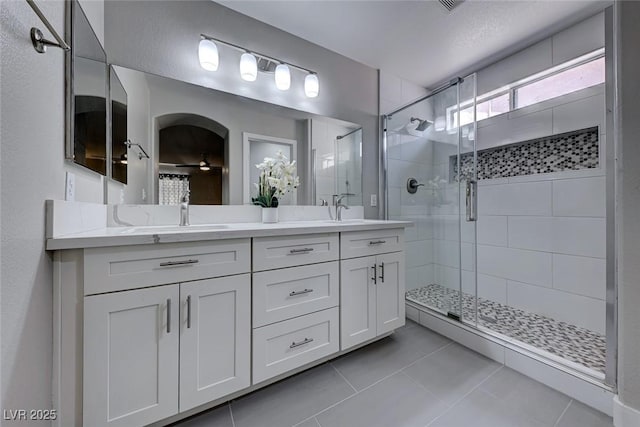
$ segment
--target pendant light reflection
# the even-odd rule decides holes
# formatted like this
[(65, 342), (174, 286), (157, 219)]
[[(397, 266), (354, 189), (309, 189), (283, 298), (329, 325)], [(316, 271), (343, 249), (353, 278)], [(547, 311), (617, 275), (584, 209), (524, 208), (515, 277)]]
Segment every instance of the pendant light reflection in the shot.
[(289, 67), (285, 64), (279, 64), (275, 70), (275, 81), (276, 87), (280, 90), (284, 91), (289, 90), (291, 83), (291, 76)]
[(206, 39), (202, 39), (199, 44), (199, 59), (201, 67), (209, 71), (217, 71), (219, 64), (219, 57), (217, 45), (213, 41)]
[(240, 73), (243, 80), (252, 82), (256, 80), (257, 76), (257, 61), (255, 56), (247, 52), (242, 55), (240, 61)]
[(310, 98), (314, 98), (318, 96), (319, 90), (319, 82), (317, 74), (308, 74), (305, 78), (304, 88), (306, 96)]

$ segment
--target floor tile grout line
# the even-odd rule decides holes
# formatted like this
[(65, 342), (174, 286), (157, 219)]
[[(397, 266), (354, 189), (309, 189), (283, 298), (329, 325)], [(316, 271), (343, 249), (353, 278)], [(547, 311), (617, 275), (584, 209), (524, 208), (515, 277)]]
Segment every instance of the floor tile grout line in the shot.
[(554, 427), (557, 427), (559, 423), (562, 419), (565, 414), (566, 413), (573, 402), (573, 399), (570, 399), (569, 402), (554, 424)]
[(500, 366), (474, 387), (457, 400), (447, 409), (442, 413), (429, 422), (425, 427), (429, 427), (433, 425), (433, 423), (439, 419), (453, 409), (458, 404), (472, 393), (481, 387), (482, 385), (505, 367), (504, 365), (500, 365)]
[(332, 362), (330, 362), (331, 367), (335, 370), (338, 375), (351, 387), (355, 393), (358, 393), (358, 391), (344, 375), (340, 372), (338, 368), (334, 366)]
[(436, 394), (431, 390), (426, 387), (422, 384), (414, 379), (405, 372), (401, 371), (400, 373), (407, 377), (410, 381), (411, 382), (426, 391), (430, 394), (436, 397), (437, 400), (447, 406), (448, 411), (451, 407), (448, 403), (440, 399), (437, 394)]
[(235, 422), (231, 405), (231, 402), (229, 402), (228, 405), (231, 419), (232, 423), (232, 427), (235, 427)]
[(397, 370), (373, 383), (368, 386), (345, 398), (340, 401), (333, 404), (315, 414), (314, 414), (294, 425), (294, 427), (307, 421), (346, 401), (354, 397), (395, 375), (402, 372), (406, 368), (429, 356), (434, 354), (454, 344), (453, 340), (442, 347), (427, 354), (408, 365), (402, 368)]
[(402, 371), (416, 364), (422, 360), (439, 352), (456, 343), (454, 341), (450, 341), (441, 347), (431, 352), (424, 355), (412, 362), (400, 369), (400, 371)]

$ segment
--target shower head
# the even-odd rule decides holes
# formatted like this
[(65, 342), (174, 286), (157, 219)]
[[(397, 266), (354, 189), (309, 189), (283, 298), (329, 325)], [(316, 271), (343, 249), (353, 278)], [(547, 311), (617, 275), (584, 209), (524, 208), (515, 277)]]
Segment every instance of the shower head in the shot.
[(433, 122), (414, 117), (413, 116), (410, 120), (411, 123), (418, 121), (419, 123), (415, 130), (422, 132), (430, 125), (434, 123)]

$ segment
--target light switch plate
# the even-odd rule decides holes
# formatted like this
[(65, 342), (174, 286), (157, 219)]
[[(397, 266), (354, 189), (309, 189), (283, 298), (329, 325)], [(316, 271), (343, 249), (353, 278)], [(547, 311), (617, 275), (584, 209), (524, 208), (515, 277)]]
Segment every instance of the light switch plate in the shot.
[(377, 205), (377, 194), (371, 194), (370, 197), (370, 206), (372, 207), (376, 207)]
[(66, 172), (65, 187), (65, 200), (68, 201), (75, 201), (75, 174), (74, 174), (70, 172)]

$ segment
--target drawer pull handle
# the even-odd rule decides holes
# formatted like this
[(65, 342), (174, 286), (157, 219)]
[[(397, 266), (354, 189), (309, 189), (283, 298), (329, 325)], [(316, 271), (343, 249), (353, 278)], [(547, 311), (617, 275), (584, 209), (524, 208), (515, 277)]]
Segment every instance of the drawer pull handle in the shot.
[(178, 266), (196, 264), (200, 261), (197, 259), (187, 259), (189, 260), (177, 261), (172, 261), (164, 262), (160, 263), (160, 267)]
[(167, 320), (166, 331), (168, 335), (171, 331), (171, 299), (167, 299), (166, 303), (167, 311)]
[(381, 272), (381, 276), (378, 277), (380, 278), (382, 283), (384, 283), (384, 275), (385, 277), (384, 270), (384, 263), (383, 261), (380, 265)]
[(303, 254), (309, 253), (313, 251), (315, 249), (313, 248), (303, 248), (301, 249), (291, 249), (289, 252), (290, 255)]
[(377, 245), (386, 243), (386, 241), (384, 240), (378, 240), (374, 241), (370, 241), (369, 244), (370, 245)]
[(187, 304), (187, 328), (191, 328), (191, 295), (189, 295), (186, 300)]
[(292, 342), (291, 346), (290, 344), (290, 349), (292, 349), (309, 343), (315, 340), (312, 338), (305, 338), (305, 339), (297, 343), (296, 342)]
[(372, 278), (374, 285), (377, 285), (377, 267), (374, 263), (374, 266), (370, 267), (373, 269), (373, 276)]
[(289, 293), (290, 298), (291, 297), (294, 296), (301, 295), (313, 292), (313, 289), (306, 289), (299, 291), (293, 291)]

